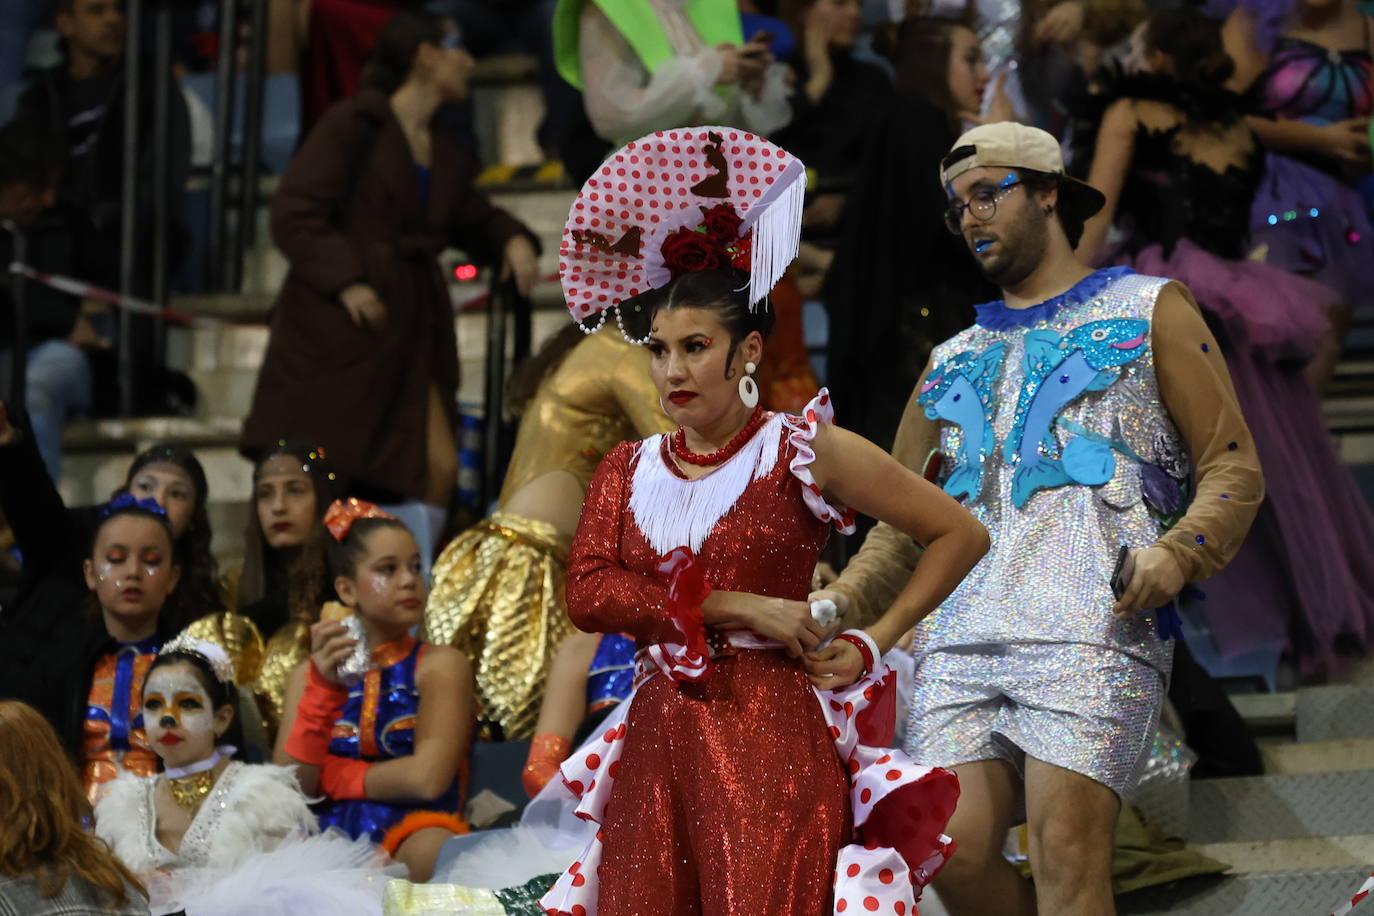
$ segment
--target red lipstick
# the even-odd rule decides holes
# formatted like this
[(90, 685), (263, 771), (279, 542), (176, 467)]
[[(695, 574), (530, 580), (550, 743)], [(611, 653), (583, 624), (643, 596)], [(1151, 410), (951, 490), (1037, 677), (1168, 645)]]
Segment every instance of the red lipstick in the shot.
[(167, 746), (174, 746), (183, 742), (182, 738), (172, 733), (166, 733), (158, 739), (158, 743)]
[(673, 403), (679, 405), (685, 404), (698, 397), (698, 393), (684, 390), (678, 390), (670, 393), (668, 399)]

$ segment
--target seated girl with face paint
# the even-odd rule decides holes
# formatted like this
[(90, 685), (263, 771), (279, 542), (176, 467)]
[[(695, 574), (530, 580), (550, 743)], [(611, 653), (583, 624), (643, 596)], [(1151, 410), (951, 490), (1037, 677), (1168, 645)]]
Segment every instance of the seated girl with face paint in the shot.
[[(55, 622), (57, 634), (19, 659), (0, 658), (15, 686), (5, 692), (34, 706), (50, 721), (80, 766), (88, 800), (97, 802), (103, 786), (125, 771), (144, 776), (156, 772), (156, 756), (147, 741), (141, 713), (143, 681), (159, 646), (181, 632), (182, 617), (169, 608), (170, 597), (183, 577), (168, 515), (158, 502), (121, 493), (102, 509), (83, 571), (92, 600), (87, 603), (74, 598)], [(6, 630), (0, 638), (7, 651), (13, 647)]]
[(352, 615), (347, 624), (326, 616), (311, 628), (312, 658), (295, 669), (288, 682), (275, 759), (278, 764), (297, 764), (302, 790), (326, 799), (317, 809), (321, 826), (339, 828), (354, 837), (369, 836), (406, 867), (415, 882), (430, 878), (440, 846), (453, 835), (469, 832), (461, 815), (465, 786), (465, 762), (474, 725), (473, 674), (466, 656), (452, 647), (422, 643), (411, 635), (423, 618), (427, 590), (416, 541), (404, 524), (367, 502), (351, 499), (331, 504), (324, 521), (332, 537), (328, 555), (336, 593)]
[(335, 914), (380, 913), (382, 861), (370, 844), (332, 833), (319, 836), (316, 821), (289, 768), (236, 762), (237, 702), (233, 663), (219, 646), (183, 634), (158, 652), (142, 685), (142, 713), (147, 739), (162, 764), (161, 774), (142, 776), (126, 773), (111, 783), (95, 810), (96, 832), (149, 888), (151, 912), (212, 912), (222, 914), (329, 912)]

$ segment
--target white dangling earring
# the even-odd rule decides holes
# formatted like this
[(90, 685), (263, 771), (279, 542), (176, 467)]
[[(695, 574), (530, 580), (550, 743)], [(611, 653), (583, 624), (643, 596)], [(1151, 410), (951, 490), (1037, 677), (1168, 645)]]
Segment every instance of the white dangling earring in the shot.
[(752, 376), (758, 370), (755, 362), (746, 362), (745, 368), (746, 373), (741, 379), (738, 386), (740, 399), (746, 407), (752, 409), (757, 406), (759, 399), (759, 392), (758, 387)]

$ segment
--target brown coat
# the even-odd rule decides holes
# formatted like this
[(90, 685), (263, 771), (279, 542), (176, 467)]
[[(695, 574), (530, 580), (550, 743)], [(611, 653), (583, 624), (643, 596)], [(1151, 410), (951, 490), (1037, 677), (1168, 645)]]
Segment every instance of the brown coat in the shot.
[[(324, 447), (334, 467), (352, 482), (417, 499), (425, 492), (427, 391), (432, 383), (453, 412), (458, 380), (457, 342), (446, 283), (436, 257), (448, 245), (463, 249), (478, 263), (496, 264), (511, 236), (528, 230), (474, 187), (478, 163), (439, 129), (433, 131), (428, 205), (422, 205), (418, 173), (407, 142), (384, 94), (368, 89), (331, 109), (314, 128), (285, 173), (271, 205), (272, 236), (291, 264), (273, 311), (269, 344), (240, 444), (249, 456), (281, 439), (305, 440)], [(380, 330), (355, 326), (338, 297), (341, 290), (358, 281), (370, 284), (386, 307), (386, 325)]]

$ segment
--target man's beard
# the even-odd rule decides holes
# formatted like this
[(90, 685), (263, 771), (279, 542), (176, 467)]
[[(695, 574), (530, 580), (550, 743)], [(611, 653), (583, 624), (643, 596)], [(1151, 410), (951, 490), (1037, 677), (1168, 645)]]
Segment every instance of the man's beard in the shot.
[(1048, 247), (1048, 220), (1054, 218), (1034, 205), (1025, 205), (997, 235), (1001, 251), (990, 259), (975, 259), (985, 276), (1001, 289), (1014, 288), (1030, 276), (1043, 260)]

